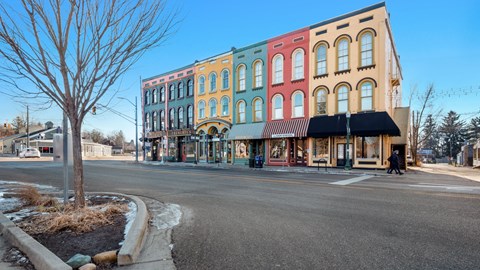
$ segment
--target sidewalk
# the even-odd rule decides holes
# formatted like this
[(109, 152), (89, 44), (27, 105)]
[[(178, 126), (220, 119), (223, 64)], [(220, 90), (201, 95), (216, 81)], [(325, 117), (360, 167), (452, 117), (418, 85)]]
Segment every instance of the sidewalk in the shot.
[(480, 182), (480, 169), (474, 169), (471, 167), (456, 167), (452, 165), (445, 163), (441, 163), (437, 164), (424, 164), (420, 167), (410, 167), (411, 170), (424, 172), (434, 174), (439, 174), (450, 175), (460, 177), (474, 181)]

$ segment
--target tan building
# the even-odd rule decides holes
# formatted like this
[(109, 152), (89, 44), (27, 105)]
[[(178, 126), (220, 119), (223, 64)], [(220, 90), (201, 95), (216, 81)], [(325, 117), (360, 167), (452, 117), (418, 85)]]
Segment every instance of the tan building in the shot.
[(402, 86), (401, 88), (402, 76), (399, 60), (391, 30), (389, 16), (384, 2), (310, 26), (309, 87), (309, 114), (311, 118), (307, 135), (309, 139), (309, 166), (322, 159), (330, 166), (350, 166), (360, 168), (384, 168), (388, 166), (387, 159), (393, 150), (399, 150), (401, 159), (405, 160), (406, 152), (409, 109), (401, 108)]
[(225, 163), (231, 161), (230, 142), (226, 140), (231, 129), (232, 123), (232, 58), (232, 53), (231, 51), (195, 63), (195, 80), (196, 84), (195, 91), (195, 104), (196, 108), (195, 119), (195, 131), (199, 139), (197, 154), (199, 162), (220, 162)]

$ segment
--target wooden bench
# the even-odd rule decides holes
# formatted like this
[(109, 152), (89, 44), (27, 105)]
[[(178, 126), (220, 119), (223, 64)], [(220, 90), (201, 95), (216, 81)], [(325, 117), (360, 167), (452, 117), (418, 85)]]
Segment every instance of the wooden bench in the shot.
[(327, 171), (327, 163), (328, 163), (326, 159), (318, 159), (316, 160), (311, 161), (315, 164), (316, 162), (317, 164), (317, 169), (319, 172), (320, 164), (325, 164), (325, 171)]

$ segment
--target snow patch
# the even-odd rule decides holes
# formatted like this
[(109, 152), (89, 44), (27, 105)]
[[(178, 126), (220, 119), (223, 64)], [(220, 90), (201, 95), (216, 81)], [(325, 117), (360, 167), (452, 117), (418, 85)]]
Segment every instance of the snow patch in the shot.
[(181, 208), (179, 205), (175, 204), (166, 204), (165, 206), (160, 209), (151, 211), (154, 212), (161, 212), (158, 214), (154, 215), (153, 219), (152, 220), (152, 225), (157, 227), (157, 229), (161, 230), (168, 229), (172, 228), (180, 223), (180, 220), (182, 215)]
[(125, 216), (127, 221), (126, 222), (124, 233), (124, 240), (119, 243), (120, 247), (121, 245), (122, 247), (125, 240), (125, 238), (129, 231), (135, 219), (137, 212), (137, 205), (132, 201), (131, 200), (128, 204), (129, 211), (125, 214)]

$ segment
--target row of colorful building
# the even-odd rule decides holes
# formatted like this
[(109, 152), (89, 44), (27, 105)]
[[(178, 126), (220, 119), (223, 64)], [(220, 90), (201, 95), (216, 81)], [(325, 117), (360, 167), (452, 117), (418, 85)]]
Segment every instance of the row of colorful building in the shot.
[(406, 149), (409, 109), (401, 107), (401, 86), (402, 76), (399, 58), (395, 47), (385, 2), (365, 8), (242, 48), (233, 48), (229, 51), (191, 64), (185, 67), (142, 80), (143, 127), (147, 160), (193, 162), (217, 162), (247, 165), (252, 158), (260, 155), (268, 165), (282, 165), (313, 166), (318, 159), (330, 166), (345, 166), (348, 160), (353, 167), (372, 168), (383, 168), (388, 165), (387, 158), (393, 150), (399, 150), (401, 156), (405, 157)]

